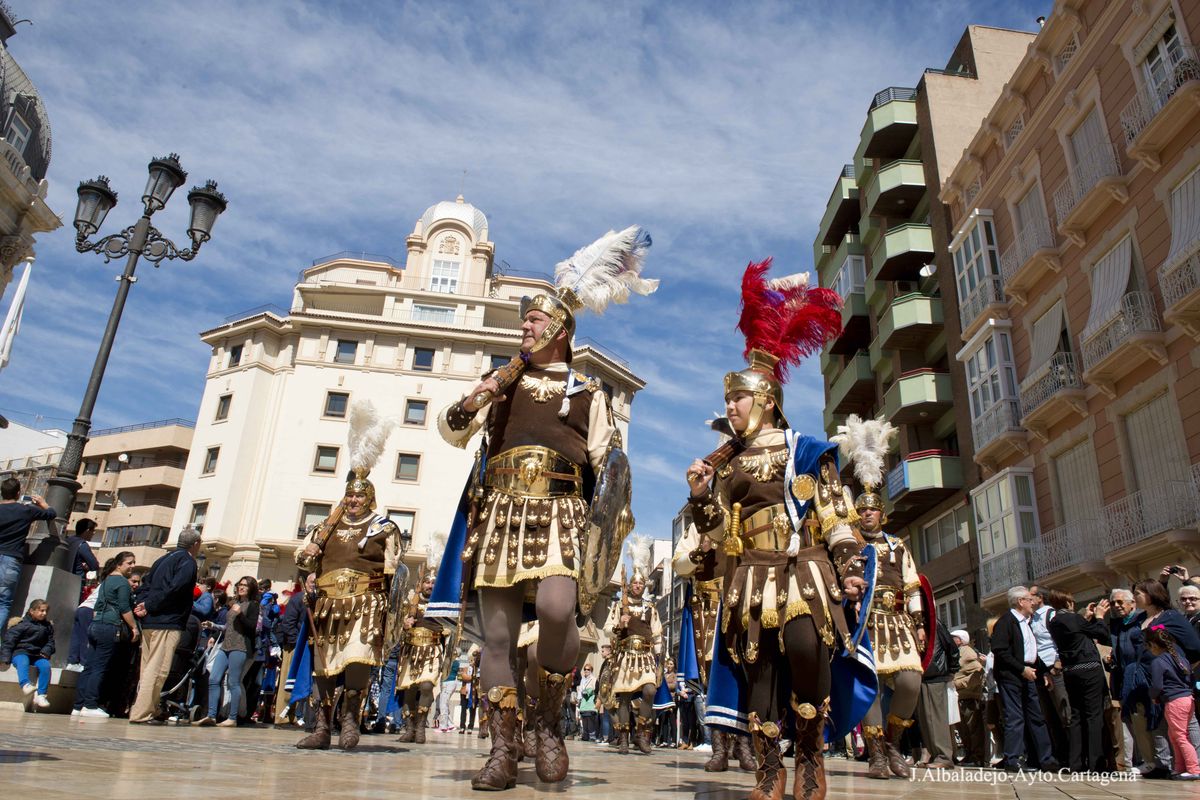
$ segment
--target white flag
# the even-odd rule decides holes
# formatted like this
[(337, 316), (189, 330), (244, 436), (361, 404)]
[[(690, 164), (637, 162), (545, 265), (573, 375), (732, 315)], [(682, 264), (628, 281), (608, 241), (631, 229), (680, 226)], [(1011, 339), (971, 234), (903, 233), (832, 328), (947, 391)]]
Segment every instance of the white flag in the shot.
[(25, 296), (32, 267), (33, 259), (29, 257), (26, 261), (26, 268), (16, 290), (4, 321), (3, 327), (0, 331), (0, 371), (8, 364), (14, 340), (19, 330), (22, 315)]

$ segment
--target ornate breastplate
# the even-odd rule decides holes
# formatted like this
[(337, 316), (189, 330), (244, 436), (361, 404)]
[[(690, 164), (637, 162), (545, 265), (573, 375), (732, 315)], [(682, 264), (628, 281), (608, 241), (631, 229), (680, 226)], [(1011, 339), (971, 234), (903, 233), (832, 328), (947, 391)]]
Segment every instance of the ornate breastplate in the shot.
[(738, 467), (756, 480), (762, 483), (769, 482), (777, 478), (783, 472), (789, 455), (786, 447), (778, 450), (752, 454), (743, 454), (736, 459)]

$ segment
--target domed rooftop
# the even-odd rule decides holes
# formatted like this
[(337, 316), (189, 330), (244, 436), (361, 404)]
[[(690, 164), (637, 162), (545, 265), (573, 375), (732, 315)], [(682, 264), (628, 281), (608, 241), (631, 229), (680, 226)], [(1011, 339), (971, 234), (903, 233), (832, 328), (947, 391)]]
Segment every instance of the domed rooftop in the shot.
[(45, 178), (51, 154), (51, 128), (44, 106), (36, 88), (8, 51), (3, 49), (0, 55), (0, 99), (5, 117), (15, 110), (21, 117), (29, 129), (28, 138), (21, 154), (35, 180)]
[(484, 213), (471, 204), (466, 202), (461, 194), (453, 201), (442, 201), (428, 208), (421, 217), (422, 230), (427, 232), (432, 224), (440, 220), (450, 219), (464, 223), (472, 228), (477, 239), (484, 238), (488, 227), (487, 219)]

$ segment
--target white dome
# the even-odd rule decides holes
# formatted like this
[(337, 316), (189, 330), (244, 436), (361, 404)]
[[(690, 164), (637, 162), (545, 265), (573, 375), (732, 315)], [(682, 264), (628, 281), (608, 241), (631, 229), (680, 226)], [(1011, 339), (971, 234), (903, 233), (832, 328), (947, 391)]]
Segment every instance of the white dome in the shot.
[(442, 201), (428, 208), (421, 217), (422, 230), (427, 232), (436, 221), (448, 219), (459, 221), (471, 227), (477, 239), (482, 239), (488, 226), (487, 218), (484, 213), (471, 204), (464, 201), (460, 194), (455, 201)]

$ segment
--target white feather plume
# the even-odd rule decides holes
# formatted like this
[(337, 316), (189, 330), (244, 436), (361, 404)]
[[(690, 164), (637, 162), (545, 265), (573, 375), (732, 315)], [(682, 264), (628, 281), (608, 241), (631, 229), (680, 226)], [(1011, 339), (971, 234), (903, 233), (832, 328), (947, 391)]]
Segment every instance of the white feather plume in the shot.
[(362, 469), (369, 473), (380, 457), (390, 434), (396, 425), (396, 418), (382, 416), (370, 400), (356, 400), (351, 405), (349, 411), (349, 424), (348, 445), (351, 469)]
[(448, 542), (449, 536), (447, 532), (440, 530), (435, 530), (431, 535), (426, 562), (428, 568), (435, 570), (439, 567)]
[(838, 433), (830, 440), (838, 444), (843, 458), (852, 462), (855, 475), (863, 486), (869, 486), (877, 489), (883, 482), (884, 460), (891, 447), (898, 430), (882, 416), (877, 419), (863, 419), (854, 413), (847, 417), (845, 424), (838, 426)]
[(626, 540), (626, 546), (634, 570), (648, 576), (651, 571), (653, 554), (652, 547), (652, 539), (648, 536), (637, 534), (630, 534)]
[(578, 250), (574, 255), (555, 266), (555, 279), (557, 287), (569, 289), (593, 312), (602, 313), (609, 303), (626, 303), (631, 291), (641, 295), (651, 294), (658, 288), (659, 280), (642, 278), (640, 274), (646, 253), (651, 244), (651, 237), (642, 227), (634, 225), (619, 232), (610, 231), (595, 242)]
[(768, 281), (769, 288), (779, 291), (790, 288), (799, 287), (807, 287), (810, 280), (810, 274), (807, 272), (799, 272), (773, 279)]

